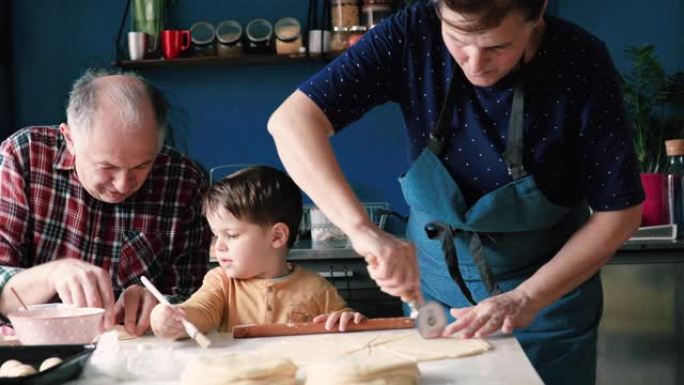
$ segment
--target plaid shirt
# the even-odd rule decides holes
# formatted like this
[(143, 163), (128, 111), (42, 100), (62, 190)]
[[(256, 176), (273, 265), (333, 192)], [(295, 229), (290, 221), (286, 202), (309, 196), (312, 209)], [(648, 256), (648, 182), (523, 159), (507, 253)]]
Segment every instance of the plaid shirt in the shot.
[(187, 297), (200, 287), (208, 264), (208, 251), (211, 235), (208, 225), (201, 215), (201, 199), (207, 188), (206, 179), (197, 165), (174, 149), (164, 146), (156, 157), (152, 170), (140, 190), (123, 202), (116, 204), (102, 202), (90, 196), (77, 179), (73, 156), (68, 150), (60, 131), (55, 127), (30, 127), (16, 132), (0, 145), (0, 291), (13, 275), (26, 268), (62, 258), (79, 258), (109, 271), (116, 298), (128, 285), (139, 284), (140, 275), (147, 275), (162, 292), (170, 296), (170, 300), (177, 302)]

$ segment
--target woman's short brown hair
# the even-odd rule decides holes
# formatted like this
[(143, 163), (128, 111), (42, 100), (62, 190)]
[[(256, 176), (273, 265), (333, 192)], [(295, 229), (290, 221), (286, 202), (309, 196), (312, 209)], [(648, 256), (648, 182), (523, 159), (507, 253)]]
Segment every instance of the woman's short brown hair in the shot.
[(441, 6), (443, 6), (456, 13), (474, 16), (472, 20), (468, 22), (458, 26), (458, 28), (466, 32), (477, 32), (489, 29), (496, 28), (507, 15), (513, 11), (518, 11), (522, 13), (528, 21), (538, 20), (544, 10), (546, 1), (544, 0), (432, 0), (439, 15)]
[(282, 222), (288, 226), (289, 230), (288, 247), (292, 247), (296, 240), (303, 211), (301, 191), (291, 178), (283, 171), (267, 166), (251, 166), (227, 176), (216, 184), (212, 185), (204, 197), (202, 211), (205, 216), (209, 213), (214, 213), (223, 208), (239, 219), (262, 226), (267, 226)]

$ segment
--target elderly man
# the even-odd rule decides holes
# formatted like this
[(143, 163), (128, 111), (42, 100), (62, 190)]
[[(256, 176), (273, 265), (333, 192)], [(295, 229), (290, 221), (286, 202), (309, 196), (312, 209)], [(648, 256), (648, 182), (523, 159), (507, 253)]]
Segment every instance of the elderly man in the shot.
[(17, 132), (0, 144), (0, 313), (7, 314), (20, 306), (9, 288), (14, 288), (28, 305), (56, 300), (81, 306), (104, 307), (105, 311), (105, 328), (122, 321), (128, 332), (139, 335), (149, 328), (149, 314), (157, 301), (140, 284), (140, 276), (147, 275), (172, 300), (187, 297), (200, 285), (207, 268), (211, 234), (200, 212), (201, 198), (207, 187), (204, 175), (197, 165), (174, 149), (163, 145), (166, 122), (166, 105), (159, 92), (135, 74), (115, 74), (89, 71), (74, 83), (67, 110), (67, 123), (56, 127), (28, 127)]

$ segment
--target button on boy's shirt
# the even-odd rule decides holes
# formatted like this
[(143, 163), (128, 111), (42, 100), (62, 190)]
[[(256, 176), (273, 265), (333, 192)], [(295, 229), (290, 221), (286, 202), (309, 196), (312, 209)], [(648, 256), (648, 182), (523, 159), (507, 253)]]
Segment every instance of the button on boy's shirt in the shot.
[[(401, 108), (406, 128), (409, 160), (415, 160), (424, 148), (441, 111), (449, 81), (454, 77), (457, 84), (455, 109), (447, 144), (441, 159), (471, 205), (479, 198), (511, 181), (502, 155), (505, 149), (515, 74), (511, 73), (491, 87), (477, 87), (469, 83), (447, 49), (442, 38), (439, 19), (432, 5), (419, 3), (386, 19), (365, 34), (363, 38), (320, 72), (301, 84), (299, 89), (318, 105), (338, 132), (374, 107), (389, 102), (396, 102)], [(554, 17), (546, 17), (546, 29), (538, 53), (525, 67), (524, 164), (546, 196), (554, 203), (568, 207), (586, 199), (595, 211), (619, 210), (636, 205), (644, 199), (637, 168), (630, 123), (625, 114), (619, 75), (615, 69), (604, 43), (578, 26)]]
[(241, 279), (229, 278), (220, 266), (210, 270), (205, 277), (202, 287), (185, 302), (180, 305), (186, 313), (188, 320), (195, 324), (201, 332), (217, 330), (221, 332), (231, 332), (234, 325), (299, 322), (311, 322), (316, 315), (343, 310), (351, 311), (337, 291), (331, 284), (319, 275), (295, 265), (293, 271), (285, 277), (272, 279)]

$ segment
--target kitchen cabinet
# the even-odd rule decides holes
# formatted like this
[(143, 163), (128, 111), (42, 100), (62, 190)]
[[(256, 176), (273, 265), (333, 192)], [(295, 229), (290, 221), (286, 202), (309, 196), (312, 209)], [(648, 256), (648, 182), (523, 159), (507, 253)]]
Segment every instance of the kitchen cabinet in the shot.
[(621, 384), (626, 385), (650, 383), (662, 385), (684, 384), (684, 242), (651, 242), (628, 243), (619, 250), (609, 264), (601, 270), (604, 293), (604, 312), (599, 329), (598, 346), (597, 385)]

